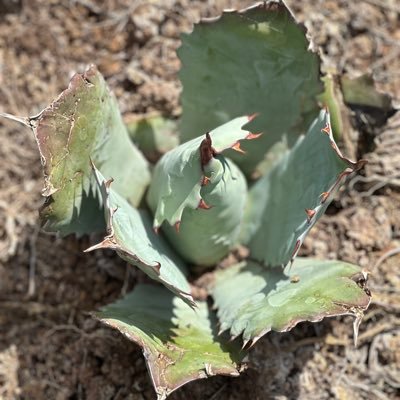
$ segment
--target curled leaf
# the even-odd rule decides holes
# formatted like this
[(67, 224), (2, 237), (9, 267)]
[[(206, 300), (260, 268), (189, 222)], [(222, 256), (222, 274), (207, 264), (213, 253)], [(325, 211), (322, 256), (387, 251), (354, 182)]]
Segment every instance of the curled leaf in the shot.
[(118, 330), (128, 338), (142, 347), (147, 366), (155, 389), (160, 400), (165, 398), (176, 389), (191, 381), (217, 375), (238, 376), (241, 361), (246, 353), (240, 351), (238, 344), (229, 342), (224, 337), (217, 334), (217, 321), (205, 302), (199, 302), (195, 312), (180, 299), (174, 296), (163, 288), (149, 285), (137, 285), (133, 292), (122, 299), (105, 307), (94, 315), (102, 322)]
[(155, 167), (153, 179), (148, 192), (147, 201), (154, 214), (154, 227), (161, 227), (178, 252), (187, 260), (200, 265), (212, 265), (226, 255), (237, 241), (246, 198), (247, 186), (244, 176), (234, 164), (222, 154), (228, 149), (239, 150), (241, 141), (257, 139), (259, 136), (241, 128), (250, 118), (246, 116), (237, 118), (219, 127), (204, 135), (181, 145), (164, 155)]
[[(148, 164), (142, 155), (131, 142), (120, 114), (116, 100), (109, 90), (101, 75), (93, 65), (83, 74), (77, 74), (72, 78), (68, 88), (50, 105), (37, 116), (30, 119), (40, 152), (45, 176), (45, 187), (42, 194), (48, 198), (41, 212), (45, 230), (58, 231), (65, 235), (71, 233), (82, 234), (102, 230), (104, 226), (101, 201), (97, 193), (96, 184), (91, 171), (90, 158), (103, 173), (116, 179), (115, 190), (134, 205), (138, 205), (150, 179)], [(121, 160), (125, 161), (121, 169)]]
[(192, 306), (196, 306), (190, 293), (190, 287), (185, 277), (186, 269), (185, 265), (174, 253), (163, 239), (152, 230), (150, 218), (146, 212), (137, 210), (133, 207), (111, 187), (112, 180), (105, 180), (99, 171), (93, 165), (93, 171), (103, 199), (105, 216), (108, 234), (102, 242), (86, 250), (90, 251), (101, 248), (107, 248), (115, 250), (119, 256), (142, 270), (151, 278), (161, 283)]

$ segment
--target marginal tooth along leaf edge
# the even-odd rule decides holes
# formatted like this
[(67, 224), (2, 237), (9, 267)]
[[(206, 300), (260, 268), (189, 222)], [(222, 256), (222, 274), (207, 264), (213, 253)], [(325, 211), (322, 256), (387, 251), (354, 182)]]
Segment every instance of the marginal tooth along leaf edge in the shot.
[[(329, 190), (320, 194), (320, 201), (318, 206), (313, 209), (307, 209), (305, 210), (307, 217), (307, 223), (311, 225), (312, 220), (319, 210), (340, 185), (347, 176), (362, 169), (367, 162), (364, 158), (357, 161), (353, 161), (344, 156), (336, 144), (333, 135), (331, 127), (329, 111), (325, 107), (325, 112), (327, 113), (328, 121), (325, 127), (321, 129), (321, 134), (326, 134), (329, 138), (331, 146), (334, 151), (339, 158), (346, 163), (349, 167), (347, 168), (338, 175), (336, 180)], [(296, 257), (309, 230), (309, 229), (298, 237), (294, 246), (290, 262), (290, 266)]]
[[(157, 261), (154, 261), (154, 265), (150, 264), (119, 244), (115, 238), (113, 226), (113, 216), (118, 210), (110, 207), (109, 200), (110, 189), (113, 179), (110, 179), (101, 181), (97, 169), (92, 161), (90, 159), (95, 176), (97, 182), (100, 188), (103, 199), (104, 206), (109, 210), (107, 221), (107, 234), (101, 242), (83, 251), (86, 252), (90, 252), (98, 249), (107, 248), (116, 251), (122, 258), (127, 257), (134, 260), (139, 264), (147, 268), (151, 268), (158, 277), (159, 281), (172, 291), (180, 296), (187, 302), (189, 306), (195, 309), (197, 306), (191, 294), (180, 289), (166, 280), (161, 275), (161, 263)], [(175, 224), (175, 227), (179, 233), (180, 220), (178, 225)]]

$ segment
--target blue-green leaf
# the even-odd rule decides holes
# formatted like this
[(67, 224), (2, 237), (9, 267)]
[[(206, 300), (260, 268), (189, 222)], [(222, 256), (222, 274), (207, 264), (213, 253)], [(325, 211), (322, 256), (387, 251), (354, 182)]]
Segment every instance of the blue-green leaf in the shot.
[[(100, 231), (104, 228), (101, 201), (97, 195), (96, 183), (91, 171), (90, 158), (105, 175), (114, 177), (116, 181), (114, 188), (120, 195), (127, 199), (134, 205), (138, 205), (150, 180), (150, 174), (147, 162), (131, 141), (121, 117), (116, 100), (109, 90), (101, 74), (92, 66), (83, 74), (75, 74), (67, 89), (50, 105), (37, 116), (30, 119), (40, 152), (45, 176), (45, 186), (43, 193), (47, 198), (41, 213), (45, 229), (51, 231), (58, 231), (64, 235), (75, 233), (79, 235), (96, 231)], [(121, 159), (124, 164), (121, 169)]]
[(369, 292), (366, 286), (366, 273), (354, 265), (338, 261), (322, 261), (304, 258), (297, 258), (291, 269), (272, 268), (266, 269), (252, 262), (239, 264), (216, 273), (216, 280), (211, 289), (222, 331), (229, 330), (232, 337), (243, 335), (244, 344), (250, 341), (254, 344), (258, 339), (270, 330), (281, 331), (288, 331), (301, 321), (318, 321), (325, 317), (346, 314), (354, 315), (359, 321), (363, 311), (368, 307), (370, 300)]
[(242, 241), (249, 246), (251, 257), (269, 266), (284, 266), (295, 257), (306, 235), (311, 228), (322, 215), (333, 198), (334, 194), (346, 176), (354, 170), (361, 168), (363, 161), (356, 163), (344, 158), (333, 139), (330, 126), (329, 114), (326, 110), (322, 110), (305, 135), (300, 137), (295, 146), (279, 159), (273, 168), (257, 182), (253, 186), (250, 190), (242, 234)]
[(149, 285), (137, 285), (133, 292), (115, 303), (108, 305), (94, 315), (104, 323), (120, 331), (129, 339), (141, 346), (151, 378), (159, 399), (164, 399), (174, 390), (191, 381), (217, 375), (238, 376), (241, 361), (245, 353), (240, 351), (238, 344), (228, 342), (224, 336), (218, 336), (217, 322), (215, 316), (209, 309), (206, 302), (199, 302), (195, 312), (180, 299), (174, 296), (163, 288)]
[(93, 170), (103, 199), (105, 216), (108, 234), (101, 243), (91, 247), (87, 251), (103, 248), (109, 248), (115, 250), (119, 256), (142, 270), (151, 278), (161, 283), (189, 304), (196, 306), (190, 293), (190, 286), (185, 277), (186, 271), (186, 266), (173, 252), (163, 238), (154, 232), (151, 225), (151, 220), (147, 212), (138, 210), (133, 207), (121, 196), (111, 188), (112, 180), (105, 180), (99, 171), (93, 165)]
[(182, 35), (182, 45), (178, 52), (182, 65), (179, 75), (183, 88), (181, 99), (182, 105), (181, 136), (182, 141), (187, 141), (211, 129), (240, 115), (258, 113), (259, 117), (249, 125), (252, 132), (266, 132), (259, 141), (244, 143), (243, 147), (247, 152), (247, 157), (235, 157), (234, 160), (248, 176), (251, 173), (271, 146), (286, 136), (288, 145), (294, 144), (298, 136), (306, 130), (309, 124), (318, 114), (316, 95), (324, 90), (319, 78), (319, 58), (317, 54), (309, 50), (310, 44), (306, 37), (304, 27), (297, 23), (283, 1), (271, 2), (260, 3), (245, 10), (224, 12), (221, 17), (203, 21), (196, 25), (190, 35)]
[[(241, 128), (250, 118), (246, 116), (237, 118), (221, 126), (202, 136), (185, 143), (164, 155), (155, 167), (153, 179), (148, 192), (147, 201), (155, 216), (154, 221), (155, 228), (160, 227), (164, 221), (163, 230), (178, 252), (187, 260), (193, 263), (203, 265), (212, 265), (224, 257), (237, 242), (240, 231), (240, 223), (243, 215), (247, 191), (246, 181), (242, 173), (230, 160), (226, 159), (222, 153), (231, 148), (240, 152), (241, 141), (257, 139), (259, 136)], [(176, 230), (170, 227), (175, 226)]]

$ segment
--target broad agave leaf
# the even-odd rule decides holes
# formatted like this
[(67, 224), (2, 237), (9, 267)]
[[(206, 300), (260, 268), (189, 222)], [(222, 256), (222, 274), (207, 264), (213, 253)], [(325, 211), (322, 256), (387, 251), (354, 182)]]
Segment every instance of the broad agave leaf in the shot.
[(156, 162), (161, 156), (179, 145), (178, 129), (176, 120), (167, 119), (157, 114), (152, 115), (136, 116), (124, 120), (130, 136), (141, 152), (152, 162)]
[(239, 376), (240, 363), (244, 355), (237, 343), (230, 343), (222, 336), (217, 336), (217, 321), (205, 302), (199, 302), (196, 311), (192, 310), (181, 300), (163, 288), (147, 285), (137, 285), (134, 290), (123, 299), (105, 307), (99, 312), (95, 314), (102, 322), (120, 331), (129, 339), (135, 342), (142, 347), (149, 372), (159, 400), (164, 399), (173, 391), (188, 382), (218, 374), (232, 376)]
[[(64, 236), (70, 233), (83, 234), (104, 229), (104, 222), (100, 200), (97, 195), (96, 184), (91, 171), (90, 160), (91, 158), (103, 173), (116, 179), (115, 189), (134, 205), (138, 204), (150, 179), (147, 161), (131, 142), (121, 117), (116, 100), (109, 91), (103, 78), (93, 65), (83, 74), (76, 74), (72, 79), (67, 89), (50, 105), (37, 116), (30, 118), (29, 122), (33, 129), (39, 148), (45, 176), (45, 187), (42, 194), (48, 197), (41, 213), (45, 229), (51, 231), (60, 231)], [(121, 169), (121, 160), (125, 161)]]
[(120, 257), (144, 271), (151, 278), (160, 282), (173, 292), (179, 296), (192, 307), (196, 305), (190, 293), (190, 286), (185, 277), (186, 268), (182, 261), (178, 258), (165, 242), (161, 236), (156, 235), (152, 229), (150, 216), (144, 211), (139, 211), (132, 206), (121, 196), (111, 188), (112, 179), (107, 181), (93, 164), (93, 171), (102, 196), (108, 234), (101, 243), (89, 248), (86, 252), (101, 248), (107, 248), (115, 250)]
[(347, 314), (355, 316), (355, 341), (359, 324), (363, 311), (368, 307), (370, 300), (370, 295), (366, 285), (367, 274), (358, 267), (351, 264), (338, 261), (322, 261), (304, 258), (297, 258), (291, 269), (272, 268), (266, 269), (253, 262), (242, 263), (216, 273), (216, 280), (211, 289), (222, 331), (229, 330), (232, 337), (243, 336), (244, 346), (248, 343), (254, 344), (258, 339), (271, 330), (282, 332), (290, 330), (298, 323), (302, 321), (318, 321), (325, 317)]
[[(163, 229), (176, 250), (186, 259), (196, 264), (205, 265), (212, 265), (226, 255), (232, 246), (236, 244), (240, 230), (240, 223), (243, 215), (247, 190), (246, 180), (238, 168), (220, 153), (232, 148), (241, 153), (240, 142), (257, 138), (259, 134), (254, 134), (241, 128), (251, 117), (246, 116), (237, 118), (217, 128), (206, 134), (181, 145), (163, 156), (156, 166), (147, 198), (148, 203), (155, 216), (153, 225), (157, 230), (165, 220), (170, 226), (164, 224)], [(175, 225), (176, 230), (170, 228)]]
[(282, 157), (278, 161), (270, 171), (254, 184), (250, 190), (241, 237), (243, 242), (249, 246), (251, 257), (269, 266), (284, 266), (295, 257), (307, 233), (325, 211), (343, 180), (347, 175), (363, 166), (366, 161), (352, 162), (343, 156), (335, 143), (332, 135), (329, 114), (326, 110), (321, 110), (320, 115), (313, 123), (305, 136), (300, 137), (295, 146)]
[(286, 134), (288, 146), (295, 142), (299, 134), (304, 132), (312, 121), (318, 114), (316, 95), (324, 90), (319, 78), (319, 57), (309, 50), (310, 45), (305, 34), (305, 28), (297, 23), (283, 1), (262, 2), (243, 11), (225, 11), (221, 17), (202, 21), (196, 26), (191, 34), (182, 36), (182, 45), (178, 52), (182, 65), (179, 76), (183, 86), (181, 100), (182, 106), (181, 137), (184, 142), (197, 136), (199, 132), (205, 132), (240, 115), (260, 112), (259, 116), (250, 126), (249, 130), (266, 132), (258, 143), (246, 143), (243, 147), (248, 153), (248, 157), (239, 158), (235, 156), (234, 160), (247, 175), (253, 172), (254, 168), (263, 158), (268, 149)]
[[(117, 104), (95, 67), (73, 77), (69, 86), (54, 102), (37, 116), (23, 121), (34, 129), (44, 168), (46, 203), (41, 213), (47, 230), (81, 234), (107, 227), (107, 234), (101, 242), (86, 251), (107, 247), (166, 287), (139, 284), (131, 294), (95, 314), (97, 318), (120, 331), (142, 347), (154, 386), (160, 400), (187, 382), (217, 374), (237, 376), (247, 350), (240, 350), (235, 337), (242, 336), (244, 349), (270, 330), (287, 331), (301, 321), (317, 321), (327, 316), (347, 314), (355, 316), (355, 337), (363, 313), (370, 301), (366, 273), (356, 266), (338, 261), (294, 260), (307, 233), (323, 213), (345, 177), (362, 166), (364, 161), (353, 162), (343, 156), (334, 141), (328, 111), (319, 111), (316, 98), (322, 90), (318, 56), (312, 52), (303, 27), (297, 23), (283, 1), (268, 1), (241, 11), (225, 12), (221, 17), (199, 23), (190, 35), (184, 36), (180, 50), (183, 112), (181, 123), (183, 143), (179, 147), (173, 135), (165, 141), (165, 132), (175, 129), (167, 120), (145, 120), (129, 126), (133, 139), (153, 162), (165, 152), (156, 165), (146, 200), (154, 216), (153, 225), (147, 212), (136, 209), (150, 180), (149, 164), (132, 142), (118, 110)], [(192, 297), (184, 259), (198, 265), (214, 265), (239, 242), (246, 245), (250, 252), (247, 261), (215, 272), (208, 293), (213, 297), (216, 313), (203, 301), (195, 303)], [(245, 177), (234, 160), (248, 176), (257, 173), (261, 178), (248, 190)], [(376, 108), (387, 106), (387, 98), (378, 95), (372, 104), (361, 105)], [(156, 233), (160, 227), (182, 259), (176, 255), (162, 236)], [(328, 88), (325, 99), (335, 94)], [(294, 261), (291, 269), (281, 268)]]

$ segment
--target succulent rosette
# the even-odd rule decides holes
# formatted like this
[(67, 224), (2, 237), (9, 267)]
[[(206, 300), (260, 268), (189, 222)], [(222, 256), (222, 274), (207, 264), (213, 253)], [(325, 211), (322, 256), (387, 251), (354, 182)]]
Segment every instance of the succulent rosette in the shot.
[[(95, 317), (118, 330), (141, 346), (159, 399), (163, 399), (175, 389), (192, 380), (219, 374), (237, 376), (242, 369), (242, 362), (252, 344), (269, 331), (288, 331), (300, 321), (318, 321), (325, 317), (346, 314), (353, 315), (357, 326), (370, 300), (365, 273), (357, 266), (339, 261), (295, 258), (307, 233), (324, 212), (347, 175), (362, 167), (363, 161), (354, 162), (344, 157), (333, 139), (329, 113), (317, 100), (323, 89), (319, 55), (312, 50), (303, 26), (298, 24), (284, 2), (263, 2), (242, 11), (226, 11), (218, 18), (201, 21), (190, 34), (184, 35), (178, 53), (182, 66), (179, 76), (182, 83), (182, 115), (179, 123), (161, 118), (145, 122), (154, 129), (147, 133), (142, 121), (125, 126), (116, 101), (95, 66), (73, 77), (69, 86), (53, 103), (29, 121), (38, 143), (45, 175), (45, 204), (40, 213), (46, 230), (79, 235), (105, 231), (104, 239), (89, 249), (109, 248), (159, 284), (140, 284), (122, 299), (95, 312)], [(214, 267), (207, 291), (210, 301), (193, 298), (188, 278), (193, 267)], [(246, 255), (236, 262), (220, 264), (237, 246), (247, 247)]]

